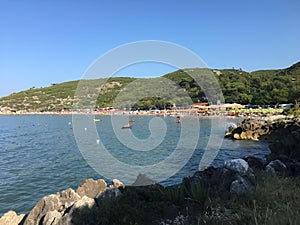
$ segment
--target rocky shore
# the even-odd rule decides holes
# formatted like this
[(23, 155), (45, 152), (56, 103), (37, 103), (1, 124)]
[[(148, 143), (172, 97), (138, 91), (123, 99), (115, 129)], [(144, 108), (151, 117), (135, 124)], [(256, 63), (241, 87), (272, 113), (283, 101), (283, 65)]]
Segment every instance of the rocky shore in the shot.
[[(87, 211), (96, 212), (106, 205), (106, 201), (114, 202), (118, 197), (122, 195), (122, 190), (126, 187), (118, 180), (113, 180), (113, 184), (109, 186), (102, 180), (87, 179), (78, 187), (76, 191), (70, 188), (59, 193), (49, 195), (42, 198), (27, 215), (22, 214), (18, 215), (13, 211), (6, 212), (0, 220), (0, 225), (59, 225), (88, 224), (88, 219), (84, 215)], [(198, 198), (192, 194), (192, 188), (199, 184), (202, 187), (210, 187), (210, 193), (221, 194), (223, 198), (227, 198), (231, 197), (244, 195), (253, 192), (256, 184), (254, 172), (246, 161), (242, 159), (233, 159), (225, 162), (224, 166), (219, 168), (210, 168), (204, 171), (195, 173), (192, 177), (183, 178), (183, 184), (165, 188), (159, 185), (153, 185), (146, 187), (130, 187), (136, 191), (141, 193), (141, 189), (146, 196), (149, 190), (154, 193), (156, 189), (162, 191), (165, 197), (175, 189), (181, 190), (183, 194), (182, 198), (186, 200), (188, 205), (192, 206), (195, 201), (203, 201), (207, 198), (205, 196)], [(171, 196), (169, 200), (171, 201), (175, 200), (175, 196)], [(173, 212), (178, 213), (177, 208)], [(93, 221), (96, 223), (101, 221)]]
[[(59, 225), (92, 224), (250, 224), (268, 220), (272, 222), (276, 218), (285, 222), (277, 224), (296, 224), (300, 219), (300, 213), (294, 212), (297, 207), (299, 194), (300, 176), (300, 130), (299, 121), (295, 119), (288, 120), (272, 121), (245, 120), (237, 127), (231, 130), (230, 137), (236, 139), (252, 139), (259, 138), (269, 141), (271, 154), (266, 157), (266, 161), (250, 156), (243, 159), (236, 159), (225, 161), (223, 166), (218, 168), (210, 167), (203, 171), (199, 171), (190, 177), (183, 178), (182, 183), (174, 186), (166, 187), (156, 184), (144, 187), (132, 186), (125, 187), (119, 180), (114, 180), (110, 186), (103, 180), (86, 179), (76, 190), (70, 188), (59, 193), (46, 196), (39, 201), (27, 215), (18, 215), (13, 211), (6, 212), (0, 219), (0, 225)], [(284, 208), (277, 212), (280, 199)], [(286, 214), (291, 211), (294, 213), (288, 218)], [(285, 223), (293, 219), (297, 222)], [(247, 138), (242, 137), (244, 131)], [(260, 218), (259, 209), (263, 216)]]
[(236, 126), (231, 126), (226, 133), (225, 137), (237, 140), (257, 140), (262, 138), (267, 139), (273, 138), (271, 139), (279, 138), (279, 136), (275, 136), (275, 134), (285, 132), (283, 133), (288, 134), (294, 132), (299, 133), (300, 122), (298, 118), (293, 118), (283, 116), (279, 117), (276, 117), (269, 117), (257, 119), (246, 119)]
[(91, 209), (92, 207), (100, 205), (102, 201), (109, 199), (112, 200), (118, 197), (121, 193), (119, 189), (124, 187), (123, 183), (116, 179), (113, 182), (109, 187), (104, 180), (87, 179), (78, 187), (76, 191), (70, 188), (58, 193), (49, 195), (42, 198), (26, 216), (25, 214), (17, 215), (15, 211), (10, 211), (4, 214), (0, 219), (0, 225), (38, 225), (42, 224), (44, 225), (73, 224), (72, 219), (76, 217), (80, 212), (81, 209), (85, 208), (85, 210)]
[[(229, 219), (233, 216), (229, 209), (224, 211), (217, 209), (213, 209), (214, 212), (207, 212), (213, 210), (208, 208), (203, 208), (207, 200), (211, 201), (217, 199), (224, 201), (231, 201), (235, 199), (245, 198), (250, 195), (255, 191), (257, 184), (257, 179), (255, 171), (264, 171), (272, 176), (276, 175), (287, 176), (292, 174), (289, 171), (290, 167), (278, 159), (265, 163), (260, 159), (253, 157), (248, 157), (244, 159), (235, 159), (226, 161), (222, 167), (215, 168), (211, 167), (203, 171), (196, 172), (193, 176), (184, 178), (181, 184), (168, 187), (163, 187), (157, 184), (144, 187), (126, 187), (118, 180), (114, 180), (112, 185), (107, 185), (104, 180), (99, 180), (87, 179), (78, 187), (76, 191), (70, 188), (58, 193), (49, 195), (42, 198), (33, 208), (28, 214), (17, 215), (15, 211), (10, 211), (4, 214), (0, 220), (0, 225), (58, 225), (103, 224), (122, 224), (119, 219), (124, 219), (124, 215), (120, 210), (125, 210), (128, 205), (136, 210), (141, 209), (141, 213), (145, 213), (143, 208), (150, 204), (149, 209), (149, 218), (141, 219), (139, 224), (193, 224), (195, 212), (191, 212), (194, 210), (202, 216), (210, 220), (217, 216), (220, 221)], [(136, 204), (143, 204), (143, 206), (133, 206), (125, 201), (129, 200)], [(181, 210), (191, 210), (190, 215), (182, 214)], [(164, 210), (163, 214), (158, 214), (155, 210), (160, 209), (161, 206)], [(133, 212), (129, 210), (128, 218)], [(134, 219), (136, 215), (132, 215)]]

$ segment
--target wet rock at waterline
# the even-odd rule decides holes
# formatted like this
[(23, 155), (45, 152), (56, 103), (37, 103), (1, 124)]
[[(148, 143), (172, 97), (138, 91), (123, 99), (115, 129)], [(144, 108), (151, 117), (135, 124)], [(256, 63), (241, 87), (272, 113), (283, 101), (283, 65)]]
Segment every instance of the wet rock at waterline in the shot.
[[(281, 130), (288, 134), (292, 132), (293, 131), (298, 130), (298, 132), (296, 132), (295, 136), (300, 136), (299, 131), (299, 122), (297, 119), (291, 118), (286, 118), (279, 121), (271, 121), (267, 119), (269, 118), (266, 118), (262, 119), (246, 119), (244, 120), (239, 124), (235, 127), (230, 127), (228, 131), (226, 132), (225, 137), (227, 138), (231, 138), (237, 140), (257, 140), (263, 136), (276, 132), (277, 130)], [(280, 137), (281, 138), (285, 136)]]

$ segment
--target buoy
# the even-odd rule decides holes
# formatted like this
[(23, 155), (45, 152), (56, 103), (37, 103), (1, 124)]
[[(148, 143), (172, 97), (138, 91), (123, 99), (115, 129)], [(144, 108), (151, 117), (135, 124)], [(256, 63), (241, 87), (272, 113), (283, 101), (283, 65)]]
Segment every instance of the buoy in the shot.
[(87, 128), (84, 128), (85, 131), (87, 131)]
[(96, 143), (99, 144), (100, 142), (99, 138), (98, 140), (97, 138)]

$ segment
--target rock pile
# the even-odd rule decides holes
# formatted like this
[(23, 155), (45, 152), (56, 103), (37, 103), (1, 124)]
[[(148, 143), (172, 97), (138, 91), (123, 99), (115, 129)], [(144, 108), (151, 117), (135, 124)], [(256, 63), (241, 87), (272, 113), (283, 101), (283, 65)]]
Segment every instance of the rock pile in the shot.
[(72, 219), (79, 213), (81, 208), (90, 209), (93, 207), (101, 207), (101, 202), (105, 199), (113, 200), (121, 194), (119, 187), (124, 187), (123, 183), (116, 179), (114, 179), (112, 185), (108, 186), (104, 180), (87, 179), (78, 187), (76, 191), (70, 188), (65, 190), (60, 193), (53, 194), (43, 197), (34, 207), (29, 213), (28, 215), (18, 215), (13, 211), (9, 211), (0, 218), (0, 225), (17, 225), (21, 224), (28, 225), (72, 225)]
[(225, 135), (225, 137), (229, 137), (233, 139), (240, 140), (257, 140), (263, 135), (270, 133), (271, 129), (270, 123), (269, 123), (265, 120), (254, 120), (246, 119), (243, 121), (235, 128), (230, 129)]
[(198, 171), (191, 177), (183, 179), (185, 183), (191, 182), (194, 183), (200, 182), (203, 186), (208, 188), (211, 192), (210, 195), (218, 195), (219, 197), (226, 198), (237, 196), (246, 195), (250, 193), (255, 190), (256, 183), (255, 178), (253, 171), (245, 160), (241, 159), (235, 159), (226, 161), (223, 166), (218, 168), (210, 167), (203, 171)]
[(237, 127), (232, 127), (226, 132), (225, 137), (231, 138), (237, 140), (257, 140), (263, 136), (265, 136), (275, 132), (279, 130), (279, 133), (286, 132), (284, 133), (289, 133), (290, 130), (299, 130), (300, 126), (299, 121), (296, 119), (290, 119), (286, 118), (288, 119), (284, 119), (277, 121), (272, 121), (265, 119), (246, 119), (241, 122)]

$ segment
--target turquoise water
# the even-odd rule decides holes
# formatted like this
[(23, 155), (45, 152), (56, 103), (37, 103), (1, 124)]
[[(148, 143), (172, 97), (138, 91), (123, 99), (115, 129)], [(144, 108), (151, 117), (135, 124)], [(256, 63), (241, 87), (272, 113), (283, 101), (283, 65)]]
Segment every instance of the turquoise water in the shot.
[[(20, 116), (0, 116), (0, 215), (9, 210), (14, 210), (19, 213), (26, 213), (34, 206), (39, 199), (46, 195), (58, 192), (70, 187), (76, 189), (81, 182), (89, 177), (106, 179), (93, 170), (83, 158), (75, 139), (72, 124), (72, 116), (48, 115), (24, 115)], [(166, 125), (166, 133), (159, 145), (151, 151), (135, 151), (123, 145), (114, 134), (114, 130), (111, 125), (110, 116), (95, 116), (102, 120), (95, 124), (101, 140), (111, 155), (126, 164), (139, 165), (151, 165), (160, 161), (169, 156), (177, 145), (181, 130), (181, 125), (177, 124), (177, 119), (170, 117), (160, 118)], [(220, 150), (212, 165), (219, 166), (227, 159), (238, 158), (250, 155), (258, 156), (263, 158), (269, 151), (266, 143), (250, 141), (235, 141), (224, 139)], [(198, 170), (200, 160), (203, 154), (203, 150), (207, 144), (212, 124), (212, 119), (200, 119), (200, 133), (197, 146), (190, 160), (179, 172), (161, 184), (166, 185), (179, 183), (184, 176), (190, 176)], [(153, 118), (149, 116), (139, 117), (130, 117), (136, 121), (130, 130), (124, 129), (123, 133), (131, 131), (138, 139), (145, 139), (150, 136), (149, 123)], [(190, 125), (188, 133), (199, 132), (197, 126)], [(119, 174), (117, 178), (121, 180), (127, 176), (125, 170), (123, 174)], [(226, 122), (238, 122), (241, 120), (230, 120)]]

